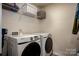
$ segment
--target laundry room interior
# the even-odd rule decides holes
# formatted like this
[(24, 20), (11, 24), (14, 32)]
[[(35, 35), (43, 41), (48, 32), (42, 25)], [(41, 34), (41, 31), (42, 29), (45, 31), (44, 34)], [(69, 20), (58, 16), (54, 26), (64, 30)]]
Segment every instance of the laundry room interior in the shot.
[[(78, 25), (79, 5), (78, 3), (2, 3), (2, 32), (5, 34), (2, 34), (6, 37), (4, 38), (3, 36), (2, 41), (2, 53), (0, 53), (4, 56), (75, 56), (79, 55), (79, 40), (78, 29)], [(38, 45), (33, 43), (37, 43), (41, 46), (36, 46)], [(44, 38), (47, 39), (47, 38), (49, 39), (45, 41)], [(40, 42), (37, 41), (40, 40)], [(52, 38), (52, 42), (51, 40)], [(31, 47), (28, 47), (29, 46)], [(35, 53), (37, 54), (34, 54)]]

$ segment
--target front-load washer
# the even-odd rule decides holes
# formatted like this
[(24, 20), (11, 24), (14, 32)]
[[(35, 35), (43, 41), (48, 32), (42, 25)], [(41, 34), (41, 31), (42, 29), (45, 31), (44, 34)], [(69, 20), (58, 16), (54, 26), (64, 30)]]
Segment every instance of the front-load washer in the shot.
[(33, 33), (39, 35), (40, 35), (42, 47), (41, 52), (42, 50), (42, 55), (45, 56), (51, 56), (53, 53), (53, 42), (52, 35), (49, 33)]
[(40, 56), (41, 54), (41, 48), (40, 37), (37, 35), (27, 35), (25, 36), (11, 36), (9, 37), (8, 35), (8, 55), (11, 56)]

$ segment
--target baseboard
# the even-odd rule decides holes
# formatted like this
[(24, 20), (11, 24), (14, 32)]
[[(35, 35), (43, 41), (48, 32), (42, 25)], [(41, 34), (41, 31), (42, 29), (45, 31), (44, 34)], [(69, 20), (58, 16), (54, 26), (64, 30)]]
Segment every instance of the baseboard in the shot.
[(64, 54), (56, 52), (53, 52), (54, 55), (61, 56), (66, 56)]
[(54, 55), (61, 56), (76, 56), (78, 54), (65, 54), (61, 52), (60, 53), (58, 52), (53, 52)]

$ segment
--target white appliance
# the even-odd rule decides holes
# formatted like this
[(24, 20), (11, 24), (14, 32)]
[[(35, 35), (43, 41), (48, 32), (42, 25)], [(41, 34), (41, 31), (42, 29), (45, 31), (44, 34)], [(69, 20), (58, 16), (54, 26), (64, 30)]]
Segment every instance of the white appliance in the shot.
[(40, 56), (41, 54), (41, 50), (40, 37), (37, 35), (26, 35), (24, 36), (12, 36), (8, 37), (8, 55), (14, 56), (18, 56), (16, 55), (21, 56)]
[(40, 35), (40, 36), (42, 47), (41, 49), (43, 57), (44, 56), (51, 56), (53, 53), (53, 42), (52, 35), (49, 33), (35, 33), (36, 35)]

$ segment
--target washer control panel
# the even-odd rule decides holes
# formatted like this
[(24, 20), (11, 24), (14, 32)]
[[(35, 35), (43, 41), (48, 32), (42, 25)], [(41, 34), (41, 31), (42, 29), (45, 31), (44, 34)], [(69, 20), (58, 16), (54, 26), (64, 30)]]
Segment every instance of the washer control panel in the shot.
[(26, 42), (34, 41), (39, 39), (39, 36), (30, 36), (26, 37), (22, 37), (17, 39), (17, 43)]
[(35, 39), (32, 37), (30, 37), (30, 40), (33, 41)]

